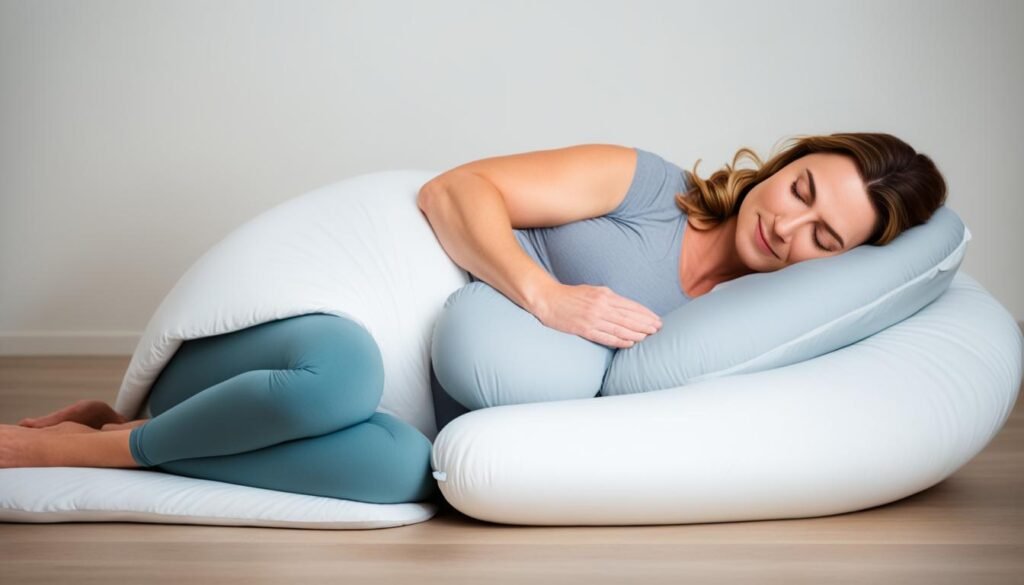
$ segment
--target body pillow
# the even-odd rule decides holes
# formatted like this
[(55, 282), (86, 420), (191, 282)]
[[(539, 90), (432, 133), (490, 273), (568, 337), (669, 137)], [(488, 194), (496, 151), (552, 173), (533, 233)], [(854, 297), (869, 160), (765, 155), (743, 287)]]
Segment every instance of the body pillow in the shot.
[(865, 339), (801, 363), (747, 374), (724, 376), (657, 391), (575, 400), (502, 406), (469, 412), (451, 421), (436, 437), (431, 460), (443, 496), (458, 510), (477, 519), (510, 524), (555, 526), (672, 524), (802, 518), (844, 513), (890, 503), (935, 485), (956, 472), (990, 442), (1011, 414), (1021, 382), (1024, 338), (1012, 315), (975, 280), (959, 270), (947, 291), (914, 315)]
[(949, 286), (964, 257), (971, 233), (952, 209), (942, 205), (926, 223), (907, 230), (885, 246), (862, 245), (840, 255), (804, 261), (773, 272), (753, 273), (727, 282), (665, 315), (662, 329), (632, 347), (617, 351), (601, 385), (602, 396), (657, 390), (732, 375), (757, 372), (789, 365), (820, 356), (868, 337), (909, 317), (939, 297)]
[(723, 376), (773, 369), (817, 357), (866, 338), (921, 310), (947, 289), (964, 256), (971, 234), (954, 211), (943, 206), (924, 224), (906, 231), (885, 247), (860, 246), (844, 254), (798, 263), (773, 272), (751, 274), (725, 283), (665, 315), (662, 329), (630, 348), (616, 349), (549, 327), (485, 282), (471, 282), (450, 295), (434, 328), (430, 351), (434, 372), (444, 392), (467, 409), (643, 392), (673, 387)]
[[(432, 440), (436, 434), (429, 382), (429, 345), (431, 328), (446, 298), (469, 278), (445, 253), (415, 201), (420, 187), (438, 172), (427, 170), (390, 170), (351, 177), (291, 198), (253, 217), (224, 236), (193, 263), (169, 291), (152, 316), (128, 364), (114, 408), (129, 419), (148, 415), (148, 395), (153, 382), (184, 341), (217, 335), (300, 314), (327, 313), (350, 318), (367, 327), (382, 350), (386, 383), (378, 411), (392, 414), (416, 427)], [(436, 501), (376, 504), (289, 493), (182, 476), (148, 469), (87, 468), (18, 468), (0, 470), (0, 521), (17, 522), (128, 521), (344, 529), (378, 528), (422, 522), (437, 513)]]

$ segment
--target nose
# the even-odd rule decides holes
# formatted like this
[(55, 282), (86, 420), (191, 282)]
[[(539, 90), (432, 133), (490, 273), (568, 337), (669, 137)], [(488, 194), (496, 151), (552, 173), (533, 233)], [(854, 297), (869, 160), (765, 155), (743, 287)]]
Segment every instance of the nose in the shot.
[(779, 238), (788, 243), (794, 233), (804, 224), (815, 220), (813, 210), (805, 210), (798, 213), (785, 216), (777, 216), (773, 226), (773, 230)]

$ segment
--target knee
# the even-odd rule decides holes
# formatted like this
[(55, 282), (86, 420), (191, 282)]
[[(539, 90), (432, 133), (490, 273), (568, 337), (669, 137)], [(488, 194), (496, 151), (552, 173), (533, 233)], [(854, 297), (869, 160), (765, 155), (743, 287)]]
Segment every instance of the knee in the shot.
[(312, 413), (327, 420), (324, 432), (361, 422), (372, 416), (382, 397), (385, 376), (382, 353), (374, 338), (365, 328), (351, 320), (331, 315), (316, 314), (306, 331), (306, 341), (300, 354), (292, 361), (293, 369), (280, 373), (294, 377), (291, 383), (299, 387), (294, 394), (299, 396), (290, 406), (309, 417)]
[(577, 336), (546, 327), (535, 317), (486, 283), (474, 281), (456, 291), (448, 298), (435, 326), (431, 343), (431, 360), (438, 382), (452, 398), (471, 410), (502, 405), (595, 397), (599, 393), (604, 374), (614, 354), (614, 350)]

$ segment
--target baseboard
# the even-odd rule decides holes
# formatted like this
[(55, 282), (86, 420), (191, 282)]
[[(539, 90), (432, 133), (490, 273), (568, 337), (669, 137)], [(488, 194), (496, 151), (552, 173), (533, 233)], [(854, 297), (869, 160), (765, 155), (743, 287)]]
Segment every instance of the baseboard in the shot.
[(82, 332), (54, 331), (52, 332), (0, 332), (0, 356), (27, 356), (68, 355), (83, 356), (90, 355), (119, 356), (131, 356), (141, 338), (141, 332)]

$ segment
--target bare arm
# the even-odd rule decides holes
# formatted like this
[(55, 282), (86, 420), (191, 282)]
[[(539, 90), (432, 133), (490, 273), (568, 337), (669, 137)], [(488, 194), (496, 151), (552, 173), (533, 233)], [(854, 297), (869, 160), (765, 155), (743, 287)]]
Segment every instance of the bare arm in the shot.
[(636, 166), (636, 149), (621, 146), (595, 144), (536, 151), (482, 159), (463, 164), (432, 179), (421, 188), (418, 203), (446, 252), (459, 265), (538, 318), (545, 326), (612, 347), (630, 347), (661, 327), (660, 317), (648, 308), (604, 286), (586, 284), (564, 285), (537, 264), (520, 246), (512, 230), (516, 228), (551, 227), (605, 215), (615, 209), (626, 197)]
[(491, 182), (471, 172), (448, 173), (444, 180), (429, 181), (420, 191), (419, 205), (430, 223), (442, 246), (455, 263), (501, 292), (522, 308), (536, 315), (547, 289), (559, 285), (558, 281), (531, 258), (520, 246), (514, 235), (510, 217), (501, 193)]

